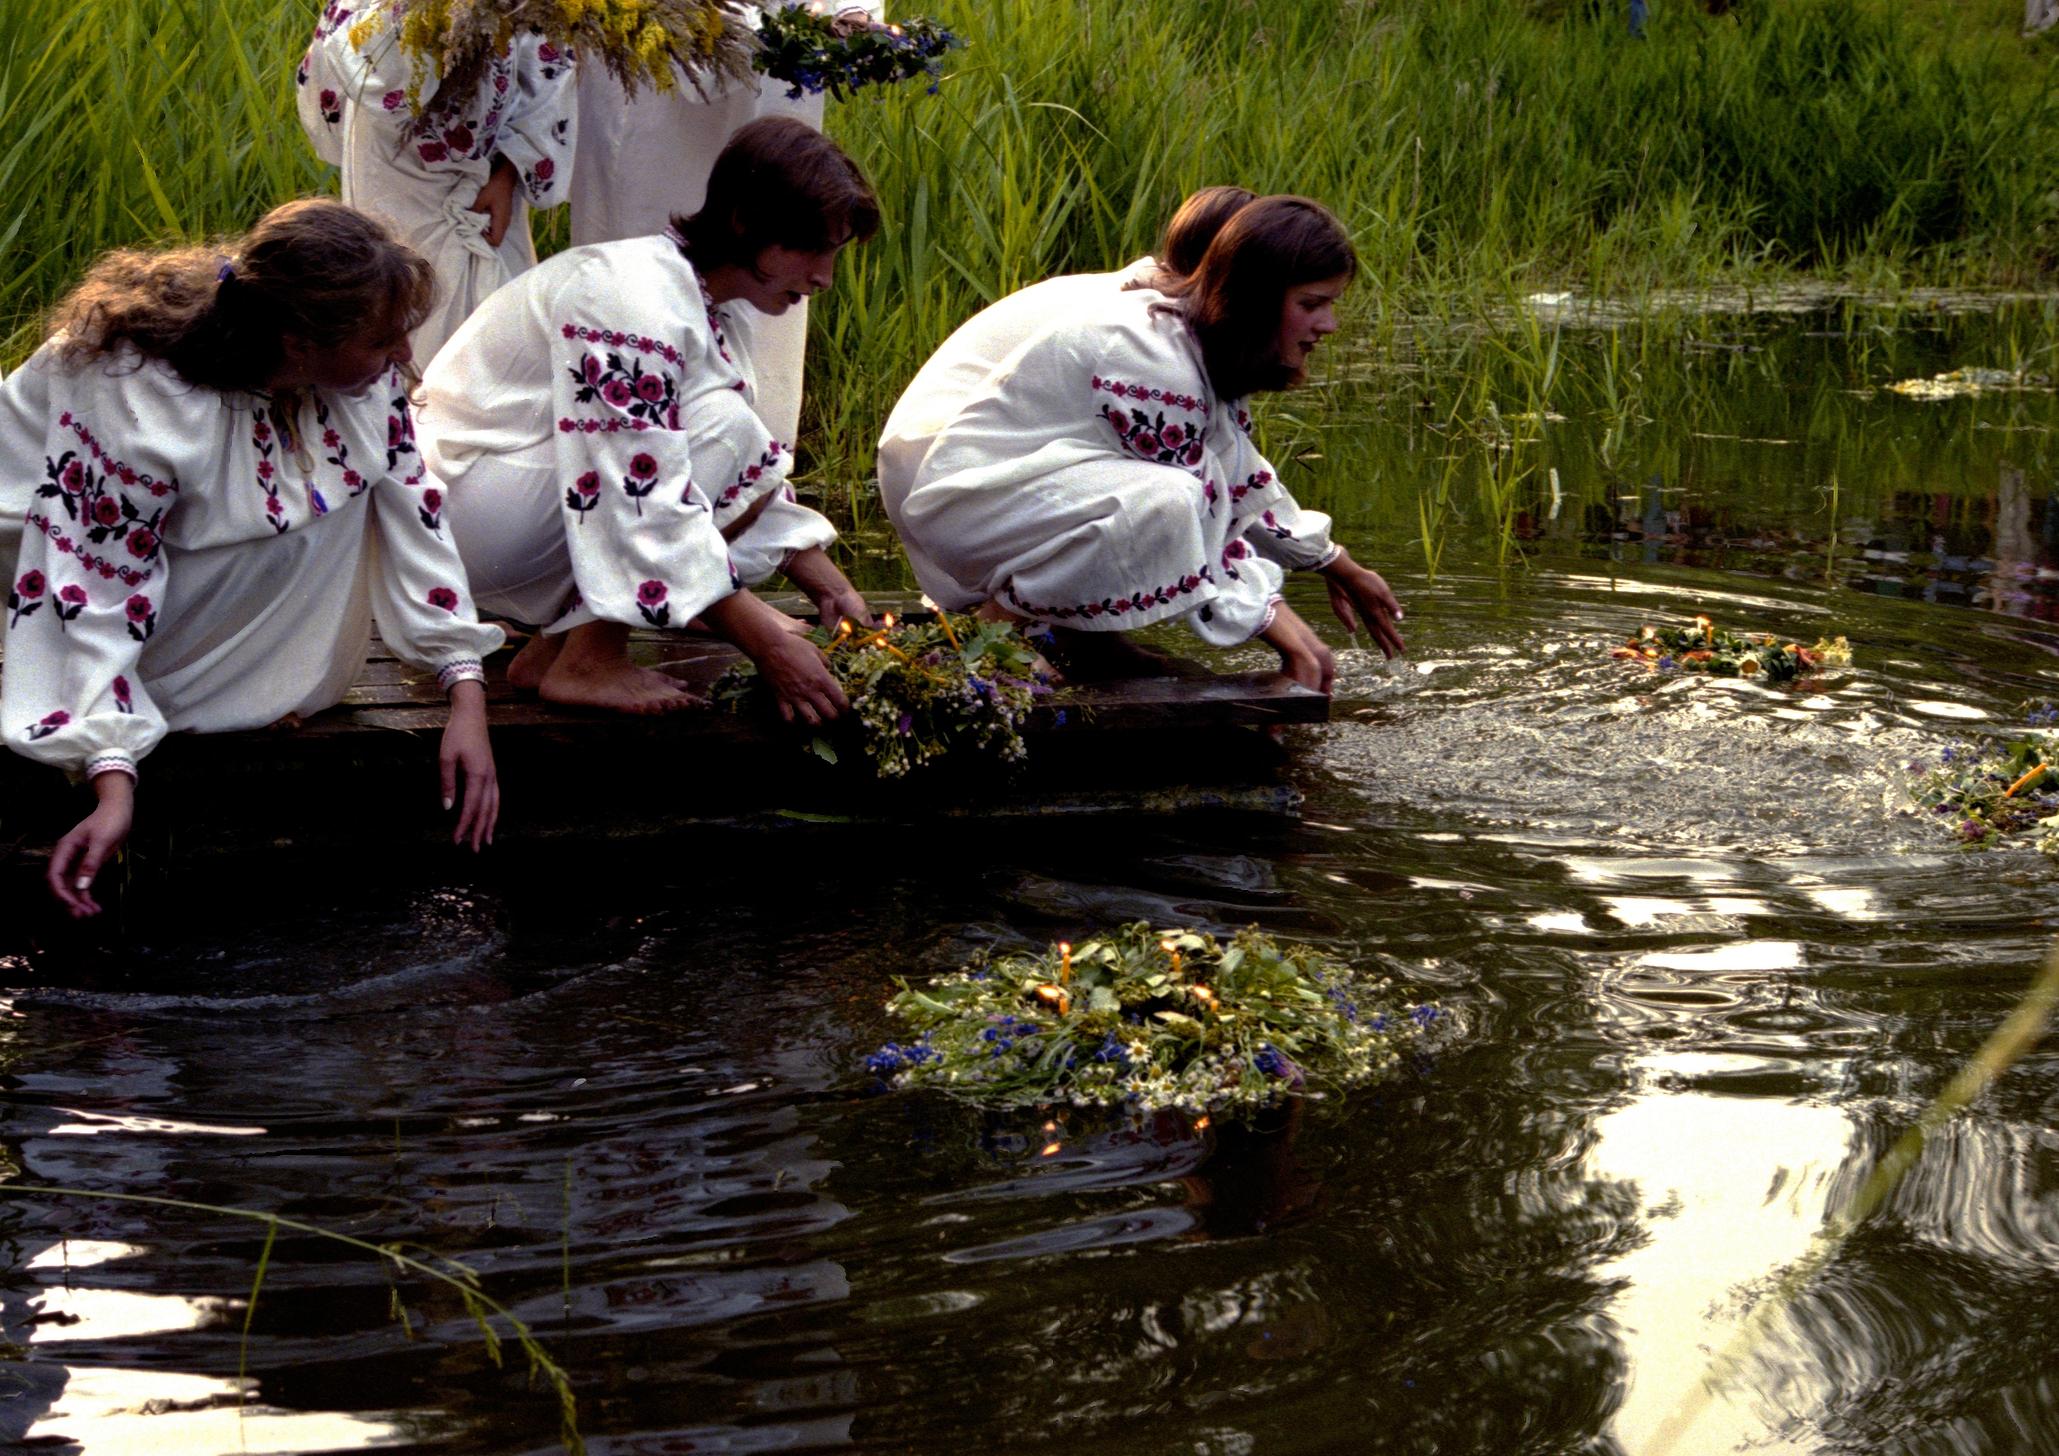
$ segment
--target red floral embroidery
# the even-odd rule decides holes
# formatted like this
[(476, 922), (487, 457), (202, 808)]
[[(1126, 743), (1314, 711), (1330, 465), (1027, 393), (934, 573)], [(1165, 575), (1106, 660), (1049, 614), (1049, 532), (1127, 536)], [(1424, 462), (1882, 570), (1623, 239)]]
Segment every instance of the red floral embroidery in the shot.
[(664, 627), (669, 625), (670, 610), (667, 601), (669, 590), (664, 582), (654, 579), (647, 579), (639, 585), (636, 595), (639, 610), (647, 622), (656, 627)]
[(444, 501), (441, 491), (433, 487), (423, 491), (419, 499), (418, 514), (424, 525), (431, 531), (440, 535), (441, 511)]
[(125, 603), (124, 608), (130, 636), (140, 642), (147, 641), (155, 629), (155, 608), (149, 596), (138, 593), (130, 596)]
[(565, 502), (567, 508), (577, 513), (579, 522), (583, 525), (584, 515), (598, 505), (601, 483), (598, 472), (588, 471), (581, 474), (566, 491)]
[(786, 447), (774, 439), (761, 454), (757, 462), (744, 467), (734, 483), (721, 492), (714, 502), (714, 510), (718, 513), (728, 508), (746, 491), (762, 479), (767, 471), (776, 470)]
[(638, 452), (629, 462), (628, 473), (622, 480), (622, 488), (635, 504), (637, 516), (641, 517), (641, 500), (655, 489), (659, 472), (657, 459), (647, 453)]
[(1019, 597), (1011, 587), (1008, 592), (1009, 599), (1026, 615), (1046, 620), (1095, 619), (1105, 616), (1121, 617), (1133, 612), (1144, 612), (1154, 607), (1172, 604), (1180, 597), (1196, 591), (1203, 582), (1213, 582), (1212, 570), (1205, 565), (1173, 583), (1136, 592), (1127, 597), (1114, 597), (1071, 606), (1056, 606), (1032, 604)]
[(1126, 451), (1138, 459), (1194, 471), (1203, 462), (1204, 452), (1199, 433), (1190, 426), (1167, 420), (1163, 411), (1151, 415), (1142, 409), (1126, 409), (1104, 404), (1099, 414), (1110, 424)]
[(1140, 401), (1154, 401), (1188, 411), (1205, 415), (1208, 409), (1206, 402), (1194, 396), (1136, 383), (1128, 383), (1095, 375), (1091, 380), (1092, 389), (1109, 393), (1117, 397)]
[(27, 736), (30, 741), (36, 741), (50, 736), (71, 722), (71, 716), (67, 711), (59, 709), (48, 714), (28, 730)]
[(118, 580), (130, 587), (140, 586), (152, 578), (154, 571), (117, 563), (86, 550), (83, 542), (76, 541), (43, 513), (32, 511), (26, 516), (26, 523), (44, 534), (57, 550), (78, 560), (86, 571), (107, 580)]
[(112, 680), (112, 690), (117, 710), (125, 715), (133, 712), (131, 687), (125, 676), (117, 675)]
[(438, 586), (430, 590), (425, 598), (428, 604), (454, 614), (457, 612), (461, 600), (457, 591), (449, 586)]
[(43, 605), (43, 598), (47, 589), (47, 583), (43, 573), (37, 570), (30, 570), (21, 576), (10, 591), (8, 599), (8, 608), (10, 612), (10, 629), (24, 616), (31, 615)]
[(654, 353), (676, 366), (683, 367), (685, 362), (679, 351), (670, 345), (646, 336), (626, 334), (618, 331), (597, 330), (568, 323), (561, 325), (561, 334), (564, 339), (598, 343), (610, 348), (629, 348), (646, 353)]
[(56, 618), (59, 622), (61, 631), (66, 630), (66, 625), (77, 618), (89, 603), (89, 597), (84, 587), (73, 583), (59, 589), (53, 607)]

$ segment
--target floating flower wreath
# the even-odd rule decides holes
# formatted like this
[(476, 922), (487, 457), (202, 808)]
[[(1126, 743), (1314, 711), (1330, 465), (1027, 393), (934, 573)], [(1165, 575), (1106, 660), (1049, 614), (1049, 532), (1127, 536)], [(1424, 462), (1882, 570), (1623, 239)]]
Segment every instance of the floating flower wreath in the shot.
[(1061, 1103), (1194, 1112), (1261, 1107), (1312, 1088), (1352, 1086), (1391, 1074), (1447, 1015), (1435, 1002), (1412, 1003), (1397, 997), (1391, 982), (1304, 946), (1278, 943), (1253, 927), (1225, 943), (1193, 929), (1158, 930), (1140, 921), (1075, 946), (1059, 943), (1036, 955), (978, 956), (968, 966), (920, 989), (903, 982), (887, 1008), (910, 1023), (918, 1035), (908, 1043), (889, 1042), (867, 1060), (867, 1069), (894, 1088), (930, 1087), (997, 1107)]
[(1642, 661), (1661, 671), (1698, 672), (1721, 677), (1755, 677), (1768, 682), (1788, 682), (1827, 666), (1850, 665), (1852, 652), (1846, 638), (1819, 639), (1811, 648), (1767, 634), (1740, 634), (1716, 627), (1708, 616), (1697, 616), (1693, 628), (1644, 626), (1638, 635), (1611, 652), (1616, 658)]
[(929, 78), (929, 93), (936, 93), (942, 55), (965, 44), (957, 35), (932, 21), (917, 17), (886, 25), (876, 25), (860, 11), (855, 16), (819, 14), (803, 5), (774, 6), (767, 8), (756, 32), (762, 47), (751, 63), (760, 71), (789, 85), (789, 99), (826, 91), (839, 99), (868, 85), (885, 85), (921, 76)]
[(1918, 807), (1948, 825), (1964, 849), (1998, 848), (2025, 833), (2036, 832), (2035, 846), (2047, 855), (2059, 856), (2059, 738), (2049, 731), (2059, 720), (2059, 709), (2045, 702), (2030, 707), (2027, 730), (2005, 742), (1975, 747), (1961, 744), (1947, 747), (1934, 767), (1912, 762), (1910, 769), (1919, 773), (1910, 793)]
[[(1019, 725), (1034, 698), (1051, 691), (1035, 651), (1011, 624), (938, 613), (928, 622), (897, 622), (889, 613), (878, 630), (858, 629), (846, 618), (831, 633), (818, 628), (810, 638), (828, 652), (830, 668), (850, 703), (880, 778), (901, 776), (963, 745), (1010, 763), (1026, 755)], [(737, 708), (763, 700), (764, 688), (754, 665), (747, 662), (734, 666), (715, 684), (714, 697)], [(839, 758), (830, 741), (818, 736), (809, 747), (832, 764)]]

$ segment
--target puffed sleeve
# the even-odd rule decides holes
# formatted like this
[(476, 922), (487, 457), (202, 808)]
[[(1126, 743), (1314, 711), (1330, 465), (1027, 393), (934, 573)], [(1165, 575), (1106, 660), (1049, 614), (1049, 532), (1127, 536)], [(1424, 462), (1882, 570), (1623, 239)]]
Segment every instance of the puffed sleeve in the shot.
[[(752, 422), (761, 460), (771, 442), (735, 390), (711, 378), (701, 341), (693, 336), (697, 314), (704, 333), (707, 325), (697, 299), (685, 301), (680, 313), (659, 318), (619, 285), (648, 282), (610, 268), (606, 256), (596, 252), (555, 296), (551, 406), (556, 418), (554, 448), (572, 563), (581, 603), (556, 625), (561, 629), (592, 619), (676, 628), (743, 586), (716, 521), (716, 507), (703, 483), (709, 476), (696, 446), (746, 428), (737, 411)], [(727, 490), (735, 452), (713, 451), (722, 462), (717, 491)], [(627, 323), (661, 328), (668, 338), (652, 337)]]
[(831, 546), (838, 536), (834, 526), (821, 514), (799, 503), (791, 487), (783, 484), (758, 515), (730, 540), (731, 560), (745, 585), (757, 586), (780, 571), (797, 551)]
[(407, 397), (396, 376), (391, 382), (387, 435), (389, 467), (373, 487), (371, 502), (375, 569), (372, 575), (372, 607), (382, 638), (404, 659), (435, 673), (446, 692), (455, 682), (484, 679), (483, 659), (505, 641), (501, 628), (478, 622), (461, 559), (442, 521), (443, 493), (420, 461)]
[(1229, 442), (1224, 451), (1224, 470), (1231, 509), (1245, 541), (1263, 557), (1287, 571), (1316, 569), (1329, 564), (1342, 550), (1331, 538), (1331, 518), (1325, 513), (1302, 509), (1278, 479), (1277, 473), (1253, 441), (1250, 417), (1242, 400), (1222, 406), (1236, 428), (1222, 432)]
[[(136, 664), (153, 631), (169, 574), (161, 541), (166, 518), (176, 506), (178, 483), (137, 469), (120, 431), (191, 433), (191, 422), (179, 420), (132, 375), (125, 379), (91, 371), (61, 374), (48, 369), (46, 354), (19, 371), (4, 384), (7, 455), (0, 465), (16, 480), (29, 479), (19, 556), (8, 584), (4, 666), (0, 666), (0, 732), (9, 747), (27, 757), (86, 777), (112, 770), (135, 776), (137, 763), (165, 736), (165, 720), (144, 689)], [(43, 438), (20, 453), (23, 419), (40, 409)], [(61, 379), (64, 403), (53, 397)]]
[(577, 93), (574, 55), (531, 34), (515, 41), (515, 89), (496, 137), (496, 150), (515, 166), (529, 204), (540, 209), (555, 206), (569, 197), (577, 129)]

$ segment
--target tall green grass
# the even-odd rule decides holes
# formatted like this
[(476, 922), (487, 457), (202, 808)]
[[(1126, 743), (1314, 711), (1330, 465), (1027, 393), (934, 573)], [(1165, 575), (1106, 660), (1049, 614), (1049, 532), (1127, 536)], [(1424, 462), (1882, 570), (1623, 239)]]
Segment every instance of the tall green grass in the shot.
[[(1161, 220), (1187, 190), (1212, 181), (1303, 192), (1329, 202), (1349, 224), (1364, 256), (1354, 333), (1380, 355), (1405, 351), (1413, 338), (1508, 317), (1512, 299), (1546, 285), (1622, 294), (1806, 272), (1880, 284), (2044, 282), (2059, 254), (2059, 102), (2046, 56), (2027, 55), (1998, 0), (1759, 0), (1722, 19), (1664, 6), (1643, 42), (1628, 37), (1615, 4), (1523, 5), (1501, 0), (1125, 0), (923, 0), (972, 42), (934, 98), (914, 86), (833, 106), (830, 127), (873, 176), (889, 216), (882, 235), (852, 254), (816, 312), (805, 442), (818, 474), (840, 484), (870, 475), (870, 442), (901, 384), (953, 326), (989, 299), (1052, 272), (1104, 267), (1148, 249)], [(35, 317), (101, 248), (237, 229), (273, 201), (326, 186), (291, 113), (290, 75), (316, 7), (253, 0), (10, 0), (0, 10), (0, 192), (13, 204), (0, 235), (0, 363), (26, 353)]]

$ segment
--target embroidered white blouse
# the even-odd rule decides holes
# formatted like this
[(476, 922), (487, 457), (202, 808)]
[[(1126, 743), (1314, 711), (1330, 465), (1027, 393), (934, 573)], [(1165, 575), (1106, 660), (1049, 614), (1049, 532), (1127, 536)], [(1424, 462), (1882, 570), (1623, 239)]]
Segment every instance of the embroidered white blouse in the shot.
[[(416, 115), (415, 105), (432, 99), (438, 83), (433, 68), (425, 72), (399, 47), (382, 0), (336, 0), (325, 8), (295, 76), (299, 116), (318, 157), (341, 168), (341, 201), (388, 221), (403, 240), (430, 260), (440, 284), (435, 310), (413, 336), (415, 352), (425, 362), (486, 295), (536, 262), (523, 203), (546, 209), (567, 199), (576, 145), (577, 95), (573, 56), (531, 33), (518, 36), (490, 62), (475, 93), (459, 107)], [(505, 157), (519, 173), (516, 213), (497, 248), (486, 241), (487, 215), (470, 209), (491, 174), (495, 154)]]
[(56, 360), (54, 340), (0, 386), (0, 519), (23, 537), (8, 589), (4, 662), (0, 662), (0, 731), (12, 750), (73, 772), (129, 772), (171, 730), (221, 731), (254, 727), (335, 704), (362, 670), (373, 618), (395, 653), (451, 682), (483, 676), (480, 663), (504, 634), (475, 620), (460, 563), (441, 524), (442, 493), (425, 478), (399, 376), (389, 375), (362, 395), (308, 393), (294, 410), (284, 396), (228, 395), (187, 384), (163, 364), (108, 360), (69, 370)]
[[(793, 456), (754, 413), (751, 362), (673, 238), (664, 235), (577, 248), (555, 256), (490, 298), (434, 360), (424, 378), (423, 439), (431, 469), (456, 492), (493, 489), (495, 477), (549, 475), (567, 544), (577, 600), (546, 629), (558, 632), (597, 619), (638, 625), (681, 626), (731, 592), (769, 578), (796, 551), (833, 543), (836, 533), (826, 518), (799, 504), (786, 480)], [(763, 499), (764, 509), (739, 532), (735, 524)], [(494, 563), (479, 564), (481, 578), (495, 576)]]
[(1196, 343), (1172, 301), (1151, 288), (1121, 289), (1125, 272), (1048, 281), (1010, 297), (961, 327), (923, 368), (891, 417), (881, 456), (882, 498), (925, 591), (949, 608), (996, 599), (1025, 616), (1087, 630), (1125, 630), (1179, 617), (1211, 644), (1233, 645), (1266, 629), (1276, 608), (1283, 570), (1324, 566), (1337, 555), (1327, 515), (1299, 508), (1250, 439), (1250, 420), (1241, 402), (1214, 399)]

